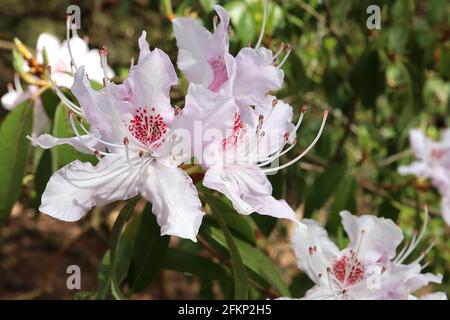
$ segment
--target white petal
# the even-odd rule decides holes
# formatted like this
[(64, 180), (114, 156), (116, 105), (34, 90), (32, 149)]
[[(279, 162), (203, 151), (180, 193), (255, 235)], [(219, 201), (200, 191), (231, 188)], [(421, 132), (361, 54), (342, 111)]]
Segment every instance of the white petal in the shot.
[(204, 176), (203, 184), (207, 187), (221, 192), (231, 200), (234, 208), (241, 214), (249, 214), (255, 212), (265, 215), (297, 221), (294, 212), (284, 200), (276, 200), (272, 195), (272, 187), (266, 176), (259, 167), (251, 165), (215, 165), (208, 168)]
[(410, 144), (413, 151), (416, 156), (417, 157), (421, 159), (425, 159), (428, 153), (428, 147), (431, 142), (431, 140), (425, 136), (423, 132), (419, 129), (413, 129), (409, 131), (409, 134)]
[(100, 160), (98, 164), (94, 166), (90, 163), (83, 163), (77, 160), (56, 171), (51, 177), (43, 194), (41, 204), (39, 210), (44, 213), (61, 220), (68, 221), (76, 221), (83, 217), (92, 207), (105, 205), (114, 201), (129, 199), (137, 194), (136, 184), (141, 175), (139, 163), (132, 170), (124, 157), (107, 156)]
[(256, 105), (262, 102), (268, 92), (274, 90), (281, 88), (283, 82), (284, 74), (283, 70), (272, 65), (273, 56), (271, 51), (265, 48), (254, 49), (246, 47), (241, 50), (236, 57), (236, 75), (233, 84), (233, 94), (241, 105)]
[(44, 47), (46, 52), (49, 64), (51, 65), (55, 63), (59, 58), (60, 49), (61, 45), (59, 39), (55, 36), (49, 33), (41, 33), (37, 40), (37, 44), (36, 48), (38, 61), (43, 62), (43, 53)]
[(442, 195), (441, 202), (441, 209), (443, 218), (446, 223), (450, 226), (450, 196), (448, 195)]
[(91, 149), (97, 150), (101, 150), (101, 146), (99, 145), (97, 140), (94, 134), (88, 134), (78, 137), (62, 138), (58, 138), (53, 136), (49, 134), (43, 134), (36, 137), (30, 137), (31, 142), (32, 140), (33, 145), (37, 145), (42, 148), (47, 149), (53, 148), (54, 146), (66, 144), (73, 146), (77, 150), (83, 153), (88, 154), (94, 154), (94, 151)]
[(314, 287), (308, 290), (302, 300), (341, 300), (329, 287), (325, 286), (314, 286)]
[[(342, 222), (344, 229), (349, 237), (350, 241), (349, 247), (355, 248), (360, 240), (360, 250), (358, 255), (359, 259), (365, 263), (376, 263), (380, 261), (385, 261), (391, 259), (395, 256), (397, 247), (403, 239), (403, 235), (401, 229), (390, 219), (381, 218), (370, 215), (364, 215), (359, 217), (353, 216), (349, 211), (342, 211), (340, 214), (342, 218)], [(362, 230), (364, 230), (364, 234), (362, 236)]]
[(319, 285), (323, 284), (327, 287), (327, 268), (332, 266), (333, 261), (339, 257), (339, 250), (335, 244), (329, 239), (326, 230), (316, 222), (312, 220), (303, 220), (296, 228), (292, 236), (292, 244), (297, 260), (298, 265), (309, 277), (314, 282)]
[(161, 228), (161, 235), (173, 235), (191, 240), (196, 242), (196, 237), (204, 215), (197, 191), (190, 177), (181, 169), (175, 166), (156, 159), (156, 162), (149, 165), (139, 183), (139, 190), (143, 197), (152, 203), (152, 209)]
[(31, 97), (32, 94), (30, 90), (24, 91), (26, 92), (20, 93), (15, 90), (11, 90), (4, 94), (1, 98), (1, 102), (3, 106), (6, 110), (11, 110), (22, 102), (26, 100)]

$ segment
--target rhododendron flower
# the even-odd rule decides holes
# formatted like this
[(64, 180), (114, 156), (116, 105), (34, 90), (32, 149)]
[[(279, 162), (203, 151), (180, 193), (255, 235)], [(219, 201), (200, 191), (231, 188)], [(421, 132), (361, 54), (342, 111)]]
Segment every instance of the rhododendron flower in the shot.
[[(411, 294), (431, 282), (438, 283), (442, 282), (442, 276), (421, 272), (423, 267), (419, 264), (431, 248), (433, 244), (414, 261), (408, 264), (404, 264), (405, 259), (409, 257), (423, 237), (427, 223), (427, 219), (419, 236), (413, 238), (409, 246), (407, 244), (396, 257), (396, 249), (403, 239), (402, 230), (391, 220), (368, 215), (357, 217), (346, 211), (340, 212), (344, 229), (349, 237), (350, 243), (346, 249), (341, 250), (328, 238), (326, 230), (316, 222), (311, 220), (304, 220), (297, 227), (292, 237), (292, 242), (299, 266), (316, 285), (306, 293), (304, 299), (405, 299), (412, 298)], [(428, 298), (442, 298), (444, 294), (440, 294), (426, 297)]]
[[(93, 90), (87, 78), (85, 68), (81, 66), (75, 75), (75, 81), (71, 90), (79, 102), (80, 108), (63, 96), (62, 92), (56, 87), (58, 93), (71, 110), (70, 119), (76, 138), (59, 139), (45, 134), (32, 140), (42, 147), (47, 148), (63, 143), (72, 145), (80, 151), (94, 153), (100, 158), (97, 165), (75, 161), (55, 172), (51, 178), (42, 197), (41, 212), (66, 221), (74, 221), (80, 219), (94, 206), (100, 206), (118, 200), (126, 200), (139, 194), (152, 203), (153, 211), (161, 228), (161, 234), (175, 235), (196, 241), (196, 236), (204, 214), (195, 188), (190, 177), (178, 167), (179, 163), (171, 153), (172, 138), (171, 127), (174, 116), (174, 110), (170, 104), (169, 93), (170, 87), (178, 82), (175, 71), (167, 55), (159, 49), (150, 50), (144, 32), (139, 39), (140, 52), (138, 64), (131, 67), (128, 78), (120, 85), (109, 83), (105, 49), (100, 52), (105, 88), (99, 91)], [(76, 115), (84, 117), (91, 127), (86, 129), (82, 122), (76, 123)], [(80, 126), (83, 132), (79, 132)]]
[[(262, 103), (268, 91), (275, 90), (281, 88), (283, 81), (284, 73), (280, 68), (282, 63), (278, 66), (274, 65), (279, 54), (285, 46), (274, 56), (271, 51), (258, 45), (254, 48), (247, 47), (240, 50), (235, 58), (228, 52), (229, 46), (228, 40), (229, 18), (228, 14), (223, 7), (216, 5), (214, 7), (220, 19), (220, 23), (215, 27), (215, 31), (211, 34), (197, 19), (181, 17), (173, 20), (174, 31), (179, 49), (178, 60), (178, 66), (183, 72), (188, 80), (192, 83), (200, 85), (217, 94), (234, 98), (239, 106), (256, 105)], [(265, 12), (264, 20), (268, 17)]]
[[(325, 115), (318, 135), (312, 144), (300, 155), (286, 164), (278, 167), (264, 168), (294, 147), (296, 132), (299, 128), (306, 110), (302, 109), (300, 118), (296, 125), (292, 124), (293, 111), (291, 106), (272, 96), (266, 96), (261, 104), (253, 107), (239, 108), (233, 99), (216, 96), (200, 85), (191, 84), (186, 99), (186, 104), (179, 117), (182, 127), (191, 132), (191, 136), (195, 138), (193, 142), (192, 155), (206, 171), (203, 183), (206, 187), (216, 190), (224, 194), (231, 200), (234, 208), (241, 214), (249, 214), (255, 212), (280, 218), (285, 218), (296, 221), (295, 214), (284, 200), (275, 200), (272, 196), (272, 187), (265, 174), (276, 171), (294, 163), (303, 157), (313, 146), (322, 132), (326, 119)], [(195, 123), (199, 123), (205, 133), (213, 128), (218, 135), (210, 138), (196, 136)]]
[(417, 160), (407, 166), (403, 166), (399, 167), (399, 173), (403, 175), (412, 174), (418, 177), (425, 177), (430, 179), (433, 186), (437, 188), (441, 195), (441, 207), (444, 220), (450, 225), (450, 130), (448, 129), (443, 132), (440, 141), (434, 141), (426, 136), (420, 129), (412, 129), (409, 133), (411, 147)]
[[(48, 33), (43, 33), (38, 37), (37, 44), (37, 59), (40, 63), (44, 63), (44, 50), (47, 57), (47, 63), (52, 69), (54, 82), (59, 86), (63, 86), (69, 88), (72, 86), (74, 80), (72, 72), (72, 64), (76, 63), (74, 67), (76, 69), (78, 65), (83, 66), (90, 79), (101, 84), (103, 77), (103, 71), (100, 65), (98, 49), (89, 49), (87, 42), (75, 34), (70, 39), (69, 37), (61, 43), (57, 37)], [(108, 67), (107, 71), (109, 77), (113, 77), (114, 73), (112, 69)]]
[(34, 99), (34, 113), (32, 133), (33, 136), (39, 135), (49, 124), (49, 120), (43, 108), (42, 102), (40, 98), (34, 96), (39, 90), (37, 86), (32, 85), (28, 86), (27, 90), (25, 92), (22, 88), (19, 79), (15, 75), (15, 88), (12, 83), (8, 85), (8, 92), (2, 96), (1, 100), (2, 106), (7, 110), (11, 110), (23, 102), (30, 99)]
[[(97, 49), (90, 50), (86, 41), (82, 39), (75, 33), (70, 39), (67, 33), (67, 39), (61, 43), (57, 37), (49, 33), (43, 33), (37, 38), (36, 55), (36, 61), (41, 64), (47, 63), (52, 67), (53, 73), (53, 81), (59, 86), (70, 87), (74, 80), (72, 71), (72, 65), (76, 63), (83, 65), (91, 80), (101, 83), (103, 78), (103, 72), (99, 62), (99, 54)], [(8, 84), (8, 92), (2, 96), (1, 101), (5, 109), (11, 110), (25, 100), (33, 98), (34, 102), (34, 116), (33, 135), (40, 135), (49, 124), (49, 119), (44, 111), (40, 97), (33, 97), (39, 90), (38, 86), (31, 84), (23, 91), (19, 78), (15, 78), (14, 84)], [(107, 71), (109, 77), (113, 77), (114, 73), (112, 69), (108, 67)], [(26, 63), (23, 67), (24, 70), (29, 70), (29, 66)], [(70, 28), (68, 25), (68, 33)]]

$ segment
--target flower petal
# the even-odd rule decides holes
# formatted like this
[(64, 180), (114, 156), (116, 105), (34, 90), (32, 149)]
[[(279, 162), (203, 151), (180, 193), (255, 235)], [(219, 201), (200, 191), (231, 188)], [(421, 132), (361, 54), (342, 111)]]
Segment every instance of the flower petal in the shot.
[(61, 44), (58, 38), (52, 34), (48, 33), (43, 33), (38, 36), (36, 48), (38, 61), (43, 62), (43, 55), (44, 47), (46, 52), (48, 60), (48, 64), (51, 65), (57, 62), (59, 58)]
[[(340, 213), (343, 226), (351, 242), (348, 246), (354, 248), (358, 245), (358, 240), (360, 243), (360, 248), (358, 256), (361, 261), (367, 264), (390, 260), (396, 255), (396, 249), (403, 239), (403, 234), (401, 230), (392, 220), (369, 215), (364, 215), (359, 217), (353, 216), (349, 211), (343, 211)], [(364, 229), (364, 234), (361, 233)]]
[(309, 278), (318, 285), (328, 286), (327, 277), (327, 269), (332, 265), (333, 261), (339, 257), (340, 253), (337, 247), (328, 237), (326, 230), (316, 222), (312, 220), (306, 219), (301, 222), (296, 228), (292, 236), (292, 244), (297, 260), (298, 267), (306, 272)]
[(239, 213), (247, 215), (256, 212), (260, 214), (297, 221), (294, 212), (284, 200), (276, 200), (272, 195), (272, 187), (266, 176), (259, 167), (251, 165), (227, 165), (223, 166), (215, 165), (208, 168), (204, 176), (203, 184), (207, 187), (219, 191), (228, 197), (232, 202), (233, 206)]
[(141, 175), (139, 161), (134, 169), (130, 169), (129, 165), (124, 157), (106, 156), (95, 166), (90, 163), (83, 163), (77, 160), (69, 164), (55, 172), (50, 179), (42, 196), (40, 211), (53, 217), (65, 221), (76, 221), (83, 217), (92, 207), (105, 205), (114, 201), (121, 200), (125, 200), (131, 198), (137, 194), (136, 184)]
[(53, 136), (49, 134), (43, 134), (36, 137), (29, 137), (33, 144), (45, 149), (50, 149), (54, 147), (54, 146), (66, 144), (70, 145), (80, 152), (87, 154), (94, 154), (94, 151), (91, 149), (98, 150), (104, 149), (99, 144), (95, 134), (88, 134), (78, 137), (62, 138), (58, 138)]
[(181, 169), (174, 165), (158, 159), (155, 163), (150, 164), (147, 168), (145, 173), (139, 182), (139, 190), (143, 197), (152, 203), (153, 211), (161, 228), (161, 235), (173, 235), (191, 240), (196, 242), (196, 237), (204, 215), (197, 191), (190, 177)]
[(217, 5), (214, 7), (219, 16), (221, 21), (213, 35), (205, 28), (204, 28), (199, 20), (190, 18), (177, 18), (172, 21), (175, 35), (179, 51), (177, 64), (190, 82), (203, 85), (205, 88), (214, 82), (214, 66), (220, 66), (220, 72), (216, 73), (223, 79), (223, 67), (226, 65), (224, 59), (225, 54), (228, 53), (228, 33), (229, 17), (225, 10), (221, 7)]
[(273, 61), (273, 52), (265, 48), (254, 49), (247, 47), (242, 49), (241, 49), (235, 59), (236, 63), (235, 76), (233, 83), (233, 94), (240, 105), (256, 105), (262, 103), (266, 95), (269, 91), (281, 88), (283, 82), (284, 74), (283, 70), (272, 65)]

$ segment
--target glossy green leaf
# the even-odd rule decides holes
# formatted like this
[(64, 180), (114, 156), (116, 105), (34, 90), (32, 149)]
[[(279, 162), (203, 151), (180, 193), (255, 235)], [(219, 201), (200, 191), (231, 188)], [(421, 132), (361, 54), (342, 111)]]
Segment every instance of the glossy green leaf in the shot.
[(160, 236), (160, 228), (152, 212), (151, 205), (148, 203), (141, 216), (139, 229), (136, 237), (136, 241), (134, 247), (132, 260), (128, 277), (128, 283), (132, 292), (138, 292), (146, 288), (153, 279), (155, 275), (160, 268), (168, 247), (170, 236)]
[(8, 218), (12, 207), (14, 203), (20, 196), (22, 189), (22, 180), (25, 173), (30, 142), (26, 136), (31, 134), (33, 122), (33, 107), (32, 103), (28, 101), (24, 101), (10, 112), (1, 124), (0, 131), (0, 220), (4, 220)]
[[(87, 155), (79, 152), (71, 146), (67, 145), (59, 145), (51, 149), (52, 151), (53, 168), (55, 172), (58, 169), (75, 160), (79, 160), (83, 162), (90, 162), (94, 164), (98, 162), (94, 155)], [(53, 135), (58, 138), (73, 137), (74, 133), (71, 127), (67, 111), (63, 104), (59, 104), (56, 110), (53, 129)], [(82, 132), (81, 128), (79, 131)]]
[(188, 251), (176, 248), (169, 248), (162, 263), (162, 268), (165, 269), (176, 271), (212, 280), (222, 281), (230, 279), (226, 269), (221, 265), (209, 259)]
[(214, 216), (215, 216), (223, 232), (224, 236), (223, 240), (223, 245), (225, 245), (229, 252), (232, 266), (234, 283), (234, 298), (238, 300), (244, 300), (248, 299), (248, 282), (247, 273), (239, 251), (236, 244), (237, 239), (234, 238), (227, 226), (226, 222), (223, 217), (223, 213), (219, 210), (213, 207)]

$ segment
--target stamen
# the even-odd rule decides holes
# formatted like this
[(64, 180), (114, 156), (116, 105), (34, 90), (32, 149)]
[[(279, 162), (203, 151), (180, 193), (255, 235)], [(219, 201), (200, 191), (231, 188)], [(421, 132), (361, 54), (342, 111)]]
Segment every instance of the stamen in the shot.
[(280, 45), (278, 50), (273, 57), (273, 61), (275, 62), (278, 57), (284, 49), (285, 45), (283, 41)]
[(277, 105), (278, 101), (277, 99), (273, 99), (272, 102), (272, 107), (275, 107)]
[(327, 109), (326, 111), (325, 109), (322, 122), (317, 135), (310, 145), (298, 156), (292, 160), (285, 164), (274, 168), (265, 169), (263, 170), (265, 173), (274, 172), (285, 168), (295, 163), (301, 159), (312, 149), (319, 139), (324, 129), (328, 114), (328, 113)]
[(216, 31), (218, 23), (218, 16), (215, 15), (213, 18), (213, 28), (214, 32)]
[(16, 73), (14, 73), (14, 84), (16, 91), (20, 94), (24, 93), (23, 92), (23, 89), (21, 85), (20, 76)]
[(131, 170), (132, 168), (132, 167), (130, 159), (128, 146), (129, 144), (129, 139), (126, 137), (123, 138), (123, 143), (125, 147), (125, 152), (128, 164), (129, 164), (130, 168)]
[(262, 42), (264, 36), (266, 24), (268, 12), (268, 0), (264, 0), (264, 10), (262, 26), (260, 33), (255, 49), (258, 49), (260, 46)]
[(51, 66), (47, 66), (48, 71), (49, 75), (49, 79), (51, 83), (53, 88), (60, 99), (66, 106), (76, 114), (82, 116), (83, 114), (82, 109), (76, 105), (66, 97), (53, 80), (51, 72)]
[(417, 238), (414, 236), (408, 249), (403, 255), (399, 255), (394, 261), (401, 264), (414, 250), (420, 242), (422, 239), (425, 233), (428, 223), (429, 218), (429, 214), (427, 205), (425, 205), (424, 208), (425, 214), (424, 223), (418, 237)]
[(182, 108), (176, 105), (174, 108), (174, 115), (177, 116), (182, 114)]
[[(71, 23), (72, 17), (71, 15), (68, 15), (66, 21), (66, 40), (69, 54), (71, 62), (71, 65), (77, 72), (78, 68), (75, 62), (71, 48), (70, 39), (71, 41), (70, 34), (72, 30), (72, 35), (76, 35), (76, 28), (73, 28), (73, 24)], [(71, 73), (73, 76), (73, 72), (71, 69)]]
[(284, 64), (289, 56), (291, 52), (292, 48), (290, 44), (287, 45), (286, 53), (284, 57), (278, 66), (278, 68), (281, 68)]

